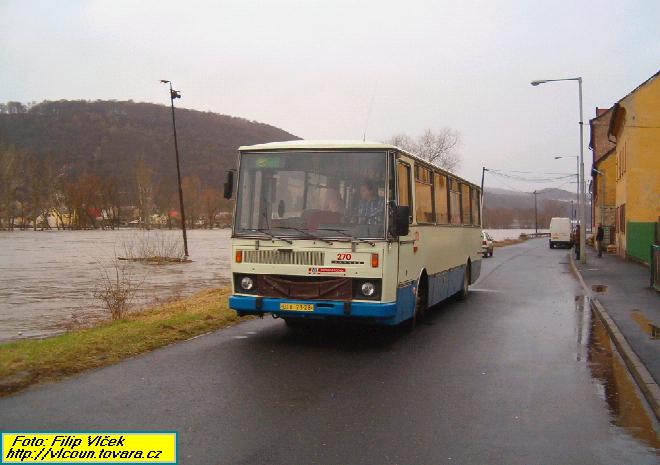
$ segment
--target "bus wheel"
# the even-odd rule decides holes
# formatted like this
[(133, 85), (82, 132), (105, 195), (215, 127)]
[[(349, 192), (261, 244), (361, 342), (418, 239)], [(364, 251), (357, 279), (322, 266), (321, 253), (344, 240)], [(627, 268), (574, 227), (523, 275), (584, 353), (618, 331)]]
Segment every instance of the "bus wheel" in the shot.
[(462, 289), (459, 291), (458, 296), (460, 300), (464, 300), (468, 297), (468, 293), (470, 277), (470, 265), (469, 261), (466, 265), (464, 273)]
[(424, 321), (426, 315), (427, 305), (427, 293), (425, 283), (424, 285), (422, 280), (417, 289), (415, 303), (415, 309), (412, 317), (406, 322), (406, 326), (408, 330), (413, 330), (416, 326)]

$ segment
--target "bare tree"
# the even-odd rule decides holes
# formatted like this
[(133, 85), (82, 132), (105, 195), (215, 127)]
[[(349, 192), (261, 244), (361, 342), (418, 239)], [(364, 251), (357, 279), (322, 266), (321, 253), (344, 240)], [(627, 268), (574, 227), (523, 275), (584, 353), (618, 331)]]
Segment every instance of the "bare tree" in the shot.
[(140, 158), (137, 165), (135, 174), (138, 197), (138, 205), (143, 226), (147, 229), (150, 229), (151, 205), (153, 194), (152, 174), (151, 170), (147, 165), (142, 158)]
[(200, 200), (201, 208), (206, 219), (208, 228), (212, 230), (215, 216), (221, 208), (221, 195), (219, 191), (211, 187), (208, 187), (201, 192)]
[(194, 229), (196, 221), (197, 221), (200, 215), (201, 207), (200, 209), (201, 183), (199, 177), (193, 175), (184, 177), (182, 181), (182, 188), (184, 196), (185, 208), (189, 229)]
[(136, 276), (130, 263), (120, 261), (115, 257), (107, 263), (99, 262), (99, 277), (96, 288), (94, 291), (94, 297), (100, 301), (109, 313), (112, 320), (117, 320), (122, 318), (126, 315), (140, 288), (145, 278)]
[(47, 190), (49, 186), (47, 176), (49, 175), (45, 171), (44, 163), (39, 160), (32, 154), (27, 154), (25, 158), (25, 172), (26, 176), (25, 183), (27, 188), (30, 214), (34, 232), (38, 227), (38, 220), (41, 215), (42, 221), (42, 230), (43, 228), (43, 223), (47, 223), (47, 218), (44, 214), (47, 209), (46, 205), (48, 198), (48, 194)]
[(14, 149), (9, 149), (0, 151), (0, 209), (2, 211), (3, 227), (8, 230), (13, 230), (14, 220), (16, 214), (16, 194), (19, 184), (18, 174), (19, 170), (18, 163), (18, 155)]
[(424, 159), (437, 166), (451, 171), (458, 167), (460, 163), (460, 156), (456, 151), (461, 142), (460, 132), (449, 127), (445, 127), (437, 131), (426, 129), (423, 134), (415, 138), (403, 133), (395, 135), (390, 139), (390, 143), (410, 152)]
[(108, 223), (111, 229), (115, 229), (119, 223), (120, 197), (118, 185), (116, 178), (114, 176), (110, 176), (104, 179), (103, 178), (100, 188), (100, 199), (104, 222)]

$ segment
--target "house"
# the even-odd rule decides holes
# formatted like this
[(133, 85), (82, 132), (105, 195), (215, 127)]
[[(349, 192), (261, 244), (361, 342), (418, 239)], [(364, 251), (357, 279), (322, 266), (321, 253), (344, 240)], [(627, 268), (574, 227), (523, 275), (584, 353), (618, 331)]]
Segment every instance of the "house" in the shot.
[(593, 224), (602, 224), (604, 228), (604, 244), (615, 244), (616, 234), (616, 218), (615, 214), (616, 200), (616, 168), (615, 143), (609, 140), (608, 135), (609, 126), (613, 110), (596, 108), (596, 117), (590, 120), (590, 147), (593, 155), (592, 164), (595, 171), (592, 171), (592, 212)]
[[(660, 218), (660, 77), (659, 71), (620, 100), (610, 109), (600, 115), (605, 122), (609, 113), (609, 123), (607, 127), (607, 139), (614, 147), (610, 147), (602, 139), (602, 126), (592, 126), (592, 140), (600, 156), (595, 164), (596, 169), (605, 172), (605, 204), (611, 201), (611, 191), (607, 185), (611, 183), (611, 172), (614, 167), (615, 241), (618, 255), (635, 259), (646, 263), (650, 263), (650, 247), (656, 242), (658, 225)], [(602, 177), (598, 173), (593, 172), (593, 182), (596, 187)], [(602, 183), (601, 188), (593, 190), (603, 195)], [(599, 120), (599, 115), (594, 119)]]

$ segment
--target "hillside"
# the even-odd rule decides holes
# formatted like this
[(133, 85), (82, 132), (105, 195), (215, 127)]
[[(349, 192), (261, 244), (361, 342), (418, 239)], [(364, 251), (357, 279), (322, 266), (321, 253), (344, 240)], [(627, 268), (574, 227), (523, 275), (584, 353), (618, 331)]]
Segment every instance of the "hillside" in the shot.
[[(134, 171), (140, 158), (151, 169), (153, 179), (157, 184), (164, 176), (171, 180), (175, 173), (171, 112), (168, 106), (128, 101), (45, 101), (22, 113), (0, 115), (0, 148), (11, 146), (30, 153), (38, 159), (50, 158), (57, 167), (63, 167), (66, 178), (72, 178), (85, 171), (90, 171), (102, 177), (112, 176), (119, 180), (123, 190), (130, 190)], [(176, 113), (182, 176), (198, 176), (204, 185), (219, 186), (226, 168), (234, 166), (237, 148), (241, 145), (294, 139), (298, 138), (274, 126), (225, 115), (177, 108)]]
[[(0, 105), (0, 229), (50, 227), (91, 228), (136, 224), (167, 223), (170, 227), (179, 220), (174, 149), (170, 107), (156, 104), (110, 101), (49, 101), (27, 107), (17, 102)], [(220, 191), (226, 169), (235, 167), (238, 146), (298, 138), (273, 126), (230, 116), (177, 108), (176, 113), (183, 188), (188, 221), (191, 227), (202, 224), (209, 227), (222, 222), (217, 219), (217, 213), (230, 209), (230, 204), (222, 199)]]
[[(514, 208), (518, 209), (533, 208), (534, 202), (534, 195), (530, 192), (524, 192), (499, 188), (492, 188), (486, 187), (484, 190), (484, 206), (490, 208)], [(550, 188), (538, 190), (537, 197), (538, 202), (547, 200), (551, 201), (568, 202), (576, 200), (576, 194), (562, 189)]]
[[(518, 227), (531, 228), (535, 226), (534, 195), (530, 193), (499, 188), (488, 188), (484, 188), (484, 226), (491, 228), (501, 228)], [(571, 201), (575, 202), (576, 194), (562, 189), (552, 188), (538, 190), (537, 195), (538, 222), (540, 228), (547, 228), (551, 217), (558, 216), (571, 217)], [(573, 212), (576, 207), (576, 202), (573, 206)]]

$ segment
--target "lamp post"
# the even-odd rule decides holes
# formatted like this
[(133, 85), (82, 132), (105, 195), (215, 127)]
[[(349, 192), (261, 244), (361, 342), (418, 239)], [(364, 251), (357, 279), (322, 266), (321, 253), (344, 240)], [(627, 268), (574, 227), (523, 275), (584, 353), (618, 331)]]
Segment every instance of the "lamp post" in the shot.
[(579, 183), (580, 178), (579, 171), (580, 173), (579, 167), (579, 163), (580, 161), (579, 156), (555, 156), (554, 158), (555, 160), (559, 159), (568, 158), (575, 158), (576, 160), (576, 172), (577, 180), (576, 191), (576, 195), (578, 210), (579, 212), (580, 198), (580, 181)]
[(580, 194), (578, 208), (579, 215), (580, 233), (579, 244), (580, 250), (580, 262), (584, 264), (586, 261), (586, 204), (584, 180), (583, 132), (584, 128), (583, 119), (582, 77), (575, 77), (573, 78), (535, 80), (531, 82), (532, 87), (549, 82), (570, 81), (577, 81), (579, 94), (579, 111), (580, 147), (579, 166), (578, 181)]
[(169, 84), (173, 129), (176, 161), (178, 192), (180, 207), (182, 232), (185, 258), (189, 257), (187, 241), (186, 224), (182, 188), (180, 171), (180, 167), (178, 145), (174, 107), (174, 99), (181, 98), (180, 91), (173, 90), (171, 81), (167, 80), (160, 80), (161, 83)]
[(537, 201), (537, 193), (536, 189), (533, 193), (534, 197), (534, 202), (535, 222), (535, 233), (538, 237), (538, 220)]

